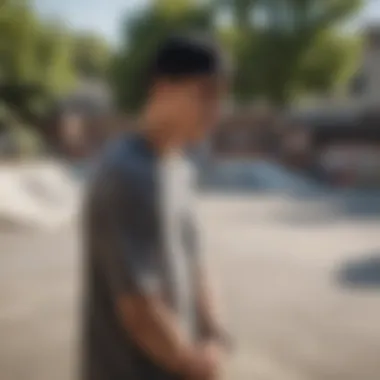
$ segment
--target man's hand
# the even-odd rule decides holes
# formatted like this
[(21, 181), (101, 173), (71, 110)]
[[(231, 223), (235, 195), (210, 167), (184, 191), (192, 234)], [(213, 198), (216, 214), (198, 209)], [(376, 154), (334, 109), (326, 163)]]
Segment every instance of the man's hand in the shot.
[(220, 378), (221, 368), (223, 360), (223, 349), (217, 342), (209, 341), (204, 343), (200, 346), (197, 354), (193, 361), (194, 362), (189, 361), (188, 374), (187, 379), (192, 380), (217, 380)]
[(212, 365), (210, 366), (211, 370), (209, 377), (206, 377), (205, 380), (216, 380), (220, 379), (220, 377), (222, 370), (222, 366), (224, 359), (225, 352), (222, 346), (218, 342), (214, 341), (211, 341), (204, 343), (203, 347), (205, 357), (206, 357), (208, 362)]

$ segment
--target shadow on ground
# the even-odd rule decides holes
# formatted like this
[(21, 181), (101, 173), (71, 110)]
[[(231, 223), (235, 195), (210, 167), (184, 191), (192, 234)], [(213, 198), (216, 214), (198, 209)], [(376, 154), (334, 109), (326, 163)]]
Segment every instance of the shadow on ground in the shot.
[(356, 260), (351, 260), (344, 262), (335, 274), (336, 280), (340, 286), (352, 289), (353, 288), (373, 288), (380, 289), (380, 252), (374, 252), (367, 256)]

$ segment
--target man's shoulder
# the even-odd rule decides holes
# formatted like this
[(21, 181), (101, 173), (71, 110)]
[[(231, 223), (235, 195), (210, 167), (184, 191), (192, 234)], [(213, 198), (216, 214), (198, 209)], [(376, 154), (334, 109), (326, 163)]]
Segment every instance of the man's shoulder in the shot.
[(113, 166), (119, 166), (119, 165), (131, 162), (135, 162), (143, 158), (142, 153), (138, 146), (138, 138), (136, 134), (131, 133), (127, 134), (123, 134), (113, 139), (107, 143), (102, 153), (101, 157), (101, 161), (105, 164)]
[(140, 196), (147, 193), (147, 189), (155, 189), (155, 173), (154, 156), (150, 157), (143, 145), (139, 136), (134, 134), (126, 134), (108, 142), (98, 157), (91, 177), (88, 186), (90, 193), (100, 194), (104, 197), (104, 194), (128, 193), (132, 194), (141, 193)]
[(123, 176), (138, 176), (138, 172), (141, 171), (147, 162), (144, 151), (140, 147), (138, 134), (133, 133), (121, 135), (108, 142), (99, 157), (97, 167), (100, 173), (108, 172), (109, 173), (116, 173), (123, 174)]

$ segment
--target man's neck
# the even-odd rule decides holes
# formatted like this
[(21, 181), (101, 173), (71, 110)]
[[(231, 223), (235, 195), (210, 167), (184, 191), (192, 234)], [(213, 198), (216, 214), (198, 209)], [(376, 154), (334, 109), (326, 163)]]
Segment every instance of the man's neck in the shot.
[(147, 113), (143, 118), (142, 123), (143, 127), (142, 130), (147, 139), (148, 139), (156, 151), (161, 155), (168, 155), (182, 151), (185, 145), (186, 145), (185, 140), (180, 134), (181, 130), (171, 122), (163, 120), (162, 118), (150, 117)]

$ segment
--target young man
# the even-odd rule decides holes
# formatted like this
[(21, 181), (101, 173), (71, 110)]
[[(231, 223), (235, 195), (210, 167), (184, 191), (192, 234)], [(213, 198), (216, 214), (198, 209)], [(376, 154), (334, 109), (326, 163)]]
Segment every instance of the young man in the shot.
[(123, 136), (108, 146), (101, 159), (88, 194), (85, 224), (87, 252), (87, 279), (84, 297), (86, 302), (84, 347), (85, 351), (83, 380), (217, 380), (225, 340), (211, 305), (196, 242), (196, 235), (190, 200), (192, 181), (191, 171), (183, 154), (184, 149), (201, 139), (217, 120), (226, 82), (226, 70), (221, 53), (212, 43), (191, 37), (177, 37), (167, 40), (158, 50), (150, 71), (150, 89), (140, 124), (135, 133)]

